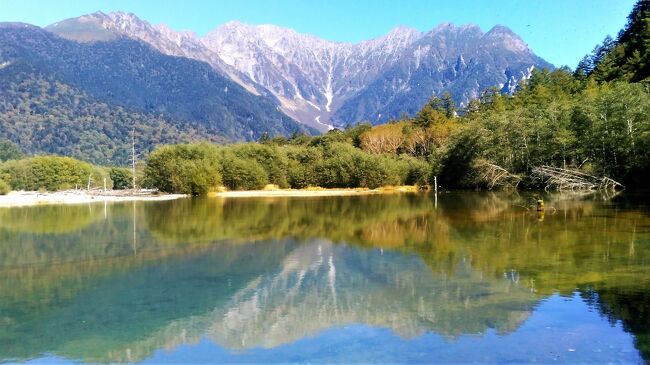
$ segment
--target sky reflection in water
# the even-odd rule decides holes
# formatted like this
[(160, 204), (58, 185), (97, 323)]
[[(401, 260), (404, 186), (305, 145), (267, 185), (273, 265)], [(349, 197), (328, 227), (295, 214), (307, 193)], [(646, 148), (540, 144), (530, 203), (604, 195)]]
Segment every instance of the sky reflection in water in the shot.
[(650, 281), (650, 219), (642, 202), (621, 198), (546, 196), (548, 209), (543, 217), (522, 207), (530, 197), (504, 194), (453, 193), (439, 196), (437, 203), (430, 194), (316, 199), (184, 200), (175, 202), (28, 208), (0, 210), (0, 344), (0, 360), (43, 362), (140, 362), (157, 363), (220, 362), (535, 362), (642, 363), (648, 355), (648, 285)]

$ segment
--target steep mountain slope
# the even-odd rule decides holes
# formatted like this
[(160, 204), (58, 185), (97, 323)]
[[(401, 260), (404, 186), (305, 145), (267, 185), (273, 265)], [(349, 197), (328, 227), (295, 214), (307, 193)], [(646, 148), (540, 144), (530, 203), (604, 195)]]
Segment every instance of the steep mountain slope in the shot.
[(123, 36), (145, 42), (164, 54), (189, 58), (199, 60), (210, 64), (216, 71), (238, 83), (249, 91), (257, 95), (261, 94), (255, 87), (251, 87), (251, 81), (238, 71), (225, 63), (202, 45), (198, 37), (193, 32), (185, 31), (176, 32), (164, 24), (154, 25), (140, 19), (132, 13), (115, 12), (106, 14), (101, 11), (76, 18), (64, 20), (50, 25), (46, 29), (65, 38), (81, 42), (108, 41), (117, 39)]
[(129, 111), (124, 108), (100, 102), (83, 91), (68, 84), (63, 83), (53, 75), (45, 75), (29, 64), (16, 63), (0, 70), (0, 83), (4, 86), (0, 90), (0, 135), (16, 143), (26, 153), (48, 153), (69, 156), (99, 164), (128, 164), (131, 158), (131, 137), (134, 129), (137, 140), (137, 152), (141, 155), (151, 150), (156, 144), (186, 142), (205, 139), (216, 141), (224, 140), (212, 135), (199, 126), (192, 128), (159, 115)]
[(483, 90), (497, 86), (504, 92), (512, 92), (520, 79), (528, 78), (533, 67), (553, 67), (532, 53), (521, 39), (506, 27), (497, 26), (485, 34), (475, 25), (456, 27), (450, 24), (443, 24), (424, 34), (407, 48), (399, 59), (369, 85), (355, 96), (345, 101), (332, 117), (335, 122), (344, 123), (349, 120), (367, 120), (375, 124), (398, 117), (403, 113), (414, 114), (434, 94), (440, 95), (446, 91), (450, 92), (457, 102), (464, 103), (471, 99), (478, 97)]
[(305, 123), (313, 119), (318, 123), (328, 122), (333, 112), (340, 107), (343, 101), (363, 90), (379, 75), (398, 60), (406, 47), (418, 37), (418, 32), (407, 28), (398, 28), (384, 37), (354, 45), (345, 43), (330, 42), (308, 35), (300, 34), (292, 30), (270, 25), (251, 26), (237, 22), (231, 22), (217, 28), (202, 39), (203, 44), (212, 50), (228, 64), (247, 74), (250, 79), (265, 87), (281, 100), (284, 111)]
[(145, 41), (163, 53), (201, 60), (210, 64), (216, 71), (242, 85), (252, 92), (277, 98), (283, 112), (305, 124), (324, 130), (334, 125), (339, 126), (366, 120), (376, 123), (384, 122), (404, 112), (413, 113), (432, 95), (450, 91), (457, 102), (465, 102), (489, 87), (503, 87), (504, 91), (513, 91), (520, 79), (527, 76), (532, 68), (553, 67), (535, 55), (518, 36), (503, 26), (497, 26), (485, 34), (475, 25), (457, 26), (443, 24), (426, 33), (404, 27), (398, 27), (382, 37), (356, 44), (332, 42), (273, 25), (250, 25), (234, 21), (221, 25), (201, 38), (189, 32), (176, 32), (163, 25), (153, 26), (131, 14), (119, 13), (96, 13), (52, 24), (47, 29), (64, 37), (80, 41), (98, 41), (124, 36)]
[(217, 28), (202, 39), (203, 44), (221, 57), (224, 62), (247, 74), (250, 79), (267, 88), (283, 102), (284, 110), (302, 121), (311, 117), (321, 122), (328, 122), (339, 126), (364, 120), (380, 124), (405, 112), (412, 114), (422, 106), (432, 94), (441, 94), (445, 91), (451, 92), (457, 102), (465, 102), (478, 96), (481, 91), (493, 86), (506, 87), (504, 91), (511, 91), (519, 80), (527, 76), (533, 67), (553, 67), (542, 59), (534, 55), (521, 39), (506, 27), (497, 26), (485, 34), (476, 25), (458, 26), (443, 24), (426, 33), (403, 27), (398, 27), (385, 36), (356, 44), (329, 42), (288, 29), (267, 25), (254, 26), (232, 22)]
[[(185, 58), (164, 55), (142, 42), (124, 38), (86, 44), (65, 40), (39, 28), (23, 24), (1, 24), (0, 32), (0, 76), (3, 80), (3, 87), (0, 91), (0, 119), (11, 126), (0, 131), (1, 135), (23, 145), (30, 129), (36, 127), (28, 122), (34, 118), (53, 121), (52, 115), (71, 115), (73, 120), (83, 117), (100, 118), (107, 115), (90, 112), (82, 105), (90, 104), (115, 109), (130, 116), (133, 128), (154, 119), (166, 132), (179, 131), (157, 142), (181, 141), (188, 139), (232, 139), (236, 140), (257, 139), (264, 133), (274, 134), (288, 134), (305, 130), (301, 125), (279, 112), (273, 100), (251, 94), (235, 83), (219, 74), (208, 64)], [(25, 145), (28, 152), (66, 152), (69, 144), (58, 145), (63, 151), (40, 145), (32, 140), (32, 145)], [(90, 130), (81, 124), (73, 123), (67, 133), (68, 137), (74, 139)], [(101, 153), (94, 161), (113, 160), (112, 153)], [(101, 127), (97, 138), (101, 139), (111, 134)], [(25, 124), (16, 130), (17, 120), (24, 120)], [(41, 98), (47, 99), (46, 107), (34, 108), (44, 102)], [(100, 124), (120, 123), (103, 119)], [(51, 128), (46, 128), (51, 133), (57, 133)], [(84, 100), (84, 104), (74, 99)]]

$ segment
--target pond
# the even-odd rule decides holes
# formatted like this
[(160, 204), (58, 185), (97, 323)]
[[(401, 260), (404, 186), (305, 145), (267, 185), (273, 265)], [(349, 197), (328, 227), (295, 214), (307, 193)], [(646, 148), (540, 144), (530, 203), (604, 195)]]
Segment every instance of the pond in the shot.
[(530, 207), (534, 194), (456, 192), (440, 194), (405, 194), (318, 198), (182, 199), (177, 201), (0, 208), (0, 362), (57, 363), (260, 363), (290, 362), (365, 363), (497, 362), (537, 363), (643, 363), (650, 359), (650, 207), (640, 196), (622, 194), (618, 196), (545, 194), (546, 209), (541, 213)]

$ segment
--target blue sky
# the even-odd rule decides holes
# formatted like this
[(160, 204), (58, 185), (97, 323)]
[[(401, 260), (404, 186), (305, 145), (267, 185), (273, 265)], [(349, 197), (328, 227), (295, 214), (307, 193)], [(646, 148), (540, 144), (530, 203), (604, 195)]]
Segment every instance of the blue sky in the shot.
[(485, 31), (497, 24), (508, 26), (525, 40), (535, 53), (556, 65), (568, 65), (573, 68), (580, 59), (608, 34), (615, 36), (626, 21), (626, 17), (634, 4), (635, 0), (518, 0), (391, 0), (185, 0), (181, 1), (167, 0), (0, 0), (0, 21), (18, 21), (43, 26), (68, 18), (100, 10), (106, 12), (119, 10), (133, 13), (154, 24), (165, 23), (177, 30), (188, 29), (202, 35), (220, 24), (234, 19), (253, 24), (269, 23), (292, 28), (300, 32), (310, 33), (329, 40), (355, 42), (380, 36), (399, 24), (410, 26), (422, 31), (428, 30), (443, 22), (451, 22), (457, 24), (476, 23)]

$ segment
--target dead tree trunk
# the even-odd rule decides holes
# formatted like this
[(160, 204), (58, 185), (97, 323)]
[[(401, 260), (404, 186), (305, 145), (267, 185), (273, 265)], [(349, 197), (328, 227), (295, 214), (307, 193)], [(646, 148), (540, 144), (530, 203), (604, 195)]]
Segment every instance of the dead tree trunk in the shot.
[(532, 168), (532, 176), (540, 180), (545, 187), (545, 190), (609, 190), (624, 189), (623, 185), (608, 177), (598, 177), (590, 175), (574, 170), (560, 168), (549, 166), (541, 166)]

